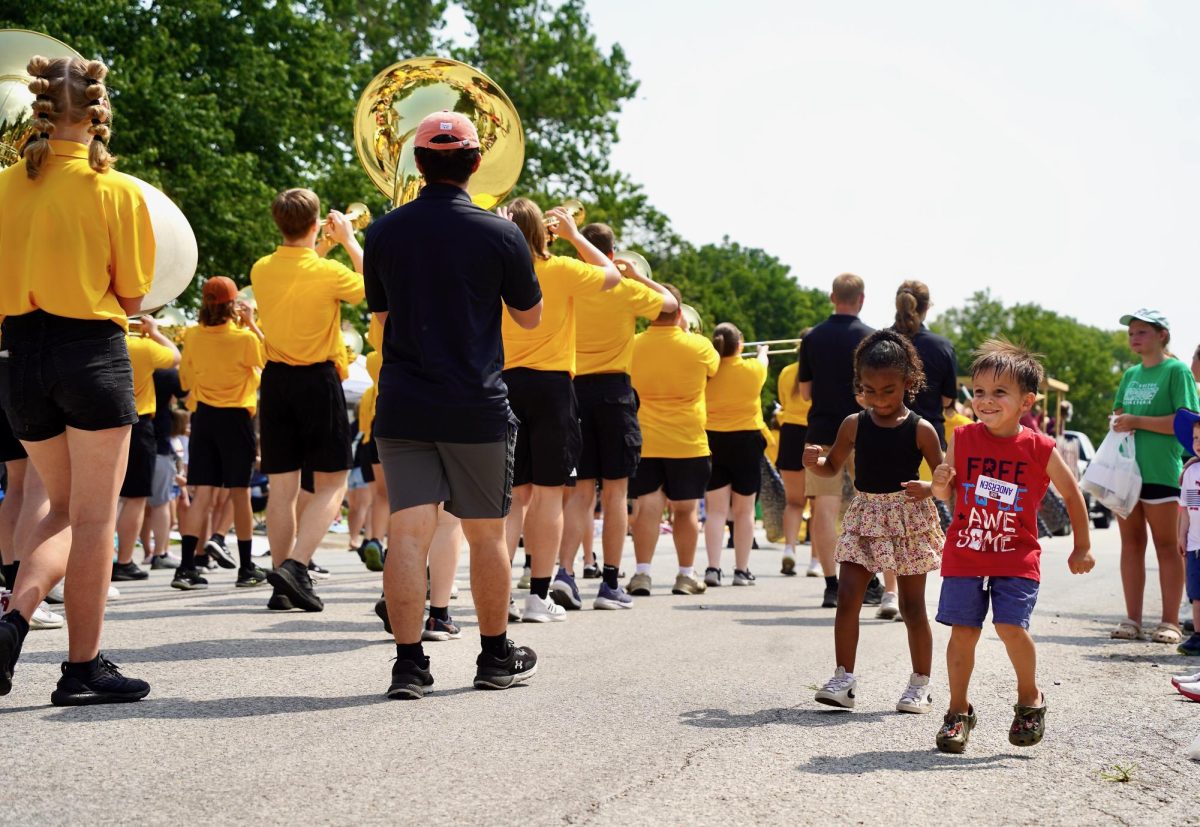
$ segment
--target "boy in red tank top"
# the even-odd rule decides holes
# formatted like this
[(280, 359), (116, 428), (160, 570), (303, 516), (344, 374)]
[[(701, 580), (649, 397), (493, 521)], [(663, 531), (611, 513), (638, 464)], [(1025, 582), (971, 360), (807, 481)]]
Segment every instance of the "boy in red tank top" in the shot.
[(1096, 563), (1090, 552), (1088, 513), (1075, 478), (1058, 452), (1053, 439), (1022, 426), (1019, 419), (1031, 409), (1046, 374), (1033, 354), (1004, 340), (989, 340), (978, 350), (972, 367), (973, 403), (979, 422), (956, 429), (951, 449), (933, 474), (933, 495), (949, 503), (953, 515), (943, 552), (942, 567), (943, 582), (936, 621), (953, 627), (946, 655), (951, 704), (936, 739), (938, 750), (961, 754), (977, 721), (968, 694), (975, 650), (990, 603), (995, 629), (1005, 645), (1017, 677), (1017, 702), (1008, 740), (1017, 747), (1038, 744), (1044, 733), (1046, 701), (1036, 682), (1036, 647), (1027, 627), (1040, 589), (1040, 551), (1036, 515), (1051, 482), (1067, 504), (1075, 545), (1067, 563), (1073, 574), (1088, 573)]

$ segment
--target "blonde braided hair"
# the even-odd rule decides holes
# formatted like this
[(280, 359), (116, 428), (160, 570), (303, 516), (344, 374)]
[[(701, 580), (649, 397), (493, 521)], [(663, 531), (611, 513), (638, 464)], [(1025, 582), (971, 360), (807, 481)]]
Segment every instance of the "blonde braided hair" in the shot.
[(27, 176), (36, 180), (43, 165), (52, 155), (50, 140), (56, 129), (56, 123), (75, 124), (90, 120), (88, 131), (92, 136), (88, 151), (89, 166), (98, 173), (108, 172), (116, 160), (109, 152), (107, 144), (111, 136), (110, 121), (112, 112), (107, 104), (107, 92), (104, 82), (108, 69), (102, 61), (86, 61), (78, 57), (52, 59), (35, 55), (26, 67), (32, 79), (28, 88), (35, 95), (33, 127), (34, 133), (22, 148), (21, 155), (25, 160)]

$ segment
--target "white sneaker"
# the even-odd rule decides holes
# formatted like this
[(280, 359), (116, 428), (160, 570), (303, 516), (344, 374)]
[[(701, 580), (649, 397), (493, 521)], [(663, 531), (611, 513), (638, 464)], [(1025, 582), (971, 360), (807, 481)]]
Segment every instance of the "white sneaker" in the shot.
[(47, 595), (46, 602), (50, 604), (60, 605), (64, 603), (65, 601), (63, 590), (63, 583), (61, 581), (53, 587)]
[(814, 558), (810, 562), (806, 572), (806, 577), (823, 577), (823, 570), (820, 561)]
[(849, 709), (855, 708), (855, 701), (856, 680), (852, 675), (848, 675), (843, 667), (838, 666), (832, 678), (815, 694), (815, 700), (819, 703)]
[(450, 595), (450, 599), (457, 599), (459, 595), (459, 586), (456, 580), (452, 584)]
[(515, 604), (515, 599), (510, 597), (510, 601), (508, 609), (508, 618), (510, 622), (520, 622), (522, 619), (522, 610)]
[(881, 619), (889, 620), (899, 615), (898, 597), (897, 593), (885, 592), (882, 597), (881, 603), (876, 613), (876, 618)]
[(566, 610), (548, 598), (544, 599), (531, 592), (526, 598), (522, 622), (561, 622), (566, 620)]
[(46, 603), (42, 603), (34, 612), (29, 624), (30, 630), (49, 630), (62, 628), (64, 624), (64, 620), (63, 616), (51, 611)]
[(897, 712), (903, 712), (920, 714), (929, 712), (932, 708), (932, 697), (929, 687), (929, 677), (912, 673), (909, 683), (896, 706)]
[(1200, 682), (1200, 672), (1195, 672), (1197, 673), (1172, 676), (1171, 678), (1171, 682), (1174, 686), (1178, 687), (1185, 684), (1195, 683)]
[(107, 599), (110, 600), (118, 599), (121, 595), (120, 591), (114, 586), (110, 585), (108, 589)]
[(718, 568), (708, 567), (705, 572), (704, 579), (706, 586), (713, 587), (720, 587), (722, 584), (722, 571)]

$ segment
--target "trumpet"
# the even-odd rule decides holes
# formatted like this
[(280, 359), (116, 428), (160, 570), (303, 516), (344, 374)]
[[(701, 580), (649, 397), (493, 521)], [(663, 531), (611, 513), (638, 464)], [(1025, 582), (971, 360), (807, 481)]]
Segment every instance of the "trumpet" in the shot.
[(765, 345), (769, 347), (773, 345), (792, 345), (792, 347), (773, 349), (768, 349), (767, 355), (795, 355), (802, 340), (798, 338), (794, 339), (764, 340), (760, 341), (748, 342), (743, 343), (743, 349), (751, 349), (750, 353), (743, 353), (743, 357), (752, 357), (756, 355), (754, 351), (758, 346)]
[[(369, 208), (361, 202), (353, 202), (348, 204), (344, 214), (354, 230), (359, 231), (365, 229), (371, 222), (371, 214)], [(330, 228), (327, 219), (322, 231), (323, 239), (333, 244)]]
[[(571, 217), (576, 227), (582, 226), (586, 220), (586, 208), (578, 199), (569, 199), (559, 206), (559, 208), (565, 210)], [(548, 215), (544, 217), (544, 223), (547, 230), (553, 235), (559, 225), (559, 218)]]

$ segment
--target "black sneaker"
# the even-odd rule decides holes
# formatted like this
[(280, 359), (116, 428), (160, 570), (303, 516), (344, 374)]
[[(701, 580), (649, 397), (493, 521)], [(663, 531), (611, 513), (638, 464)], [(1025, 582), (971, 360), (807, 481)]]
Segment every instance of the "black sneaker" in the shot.
[(434, 685), (434, 680), (429, 669), (429, 659), (424, 657), (424, 665), (412, 660), (396, 660), (392, 668), (392, 682), (386, 694), (389, 699), (409, 700), (420, 699)]
[(835, 586), (830, 586), (825, 589), (823, 597), (822, 608), (836, 608), (838, 604), (838, 588)]
[(864, 599), (864, 605), (873, 606), (877, 606), (881, 604), (882, 598), (885, 591), (884, 587), (877, 577), (873, 577), (867, 587)]
[(8, 695), (11, 690), (13, 673), (22, 648), (18, 628), (13, 624), (0, 619), (0, 696)]
[(150, 573), (140, 568), (135, 562), (131, 561), (127, 563), (114, 563), (111, 580), (119, 582), (141, 580), (148, 579)]
[(388, 615), (386, 601), (383, 597), (375, 602), (374, 611), (383, 622), (385, 630), (388, 634), (392, 634), (392, 628), (390, 624), (390, 620)]
[(275, 591), (269, 600), (267, 606), (267, 610), (278, 611), (289, 611), (295, 608), (290, 599), (279, 591)]
[(176, 570), (175, 575), (170, 585), (174, 588), (182, 590), (203, 590), (208, 588), (208, 583), (207, 579), (200, 575), (199, 571), (195, 569), (186, 569), (181, 567)]
[(221, 568), (228, 569), (233, 569), (238, 566), (221, 544), (210, 538), (205, 544), (204, 547), (205, 552), (210, 560), (215, 561)]
[(482, 651), (477, 660), (477, 672), (473, 682), (476, 689), (505, 689), (528, 680), (537, 672), (537, 657), (531, 648), (515, 646), (510, 639), (507, 643), (508, 652), (506, 658), (497, 658)]
[(246, 588), (255, 587), (263, 585), (267, 582), (267, 572), (261, 568), (253, 565), (250, 569), (243, 568), (239, 568), (236, 581), (235, 586), (241, 588)]
[(102, 654), (96, 660), (82, 668), (65, 662), (61, 667), (63, 674), (50, 698), (54, 706), (78, 706), (139, 701), (150, 693), (150, 686), (146, 681), (124, 677), (120, 672), (118, 666), (107, 660)]
[(288, 598), (294, 606), (309, 612), (318, 612), (323, 610), (323, 601), (315, 594), (306, 566), (289, 558), (279, 567), (269, 572), (267, 578), (274, 588)]
[(602, 570), (600, 566), (594, 563), (590, 565), (585, 566), (582, 573), (583, 579), (600, 579), (602, 576)]
[(308, 565), (308, 572), (311, 579), (320, 579), (322, 580), (330, 578), (332, 576), (329, 570), (318, 565), (314, 562), (310, 561)]
[(218, 563), (206, 554), (197, 554), (195, 557), (195, 565), (198, 570), (214, 570), (218, 568)]

